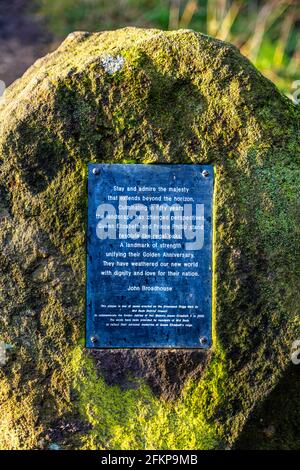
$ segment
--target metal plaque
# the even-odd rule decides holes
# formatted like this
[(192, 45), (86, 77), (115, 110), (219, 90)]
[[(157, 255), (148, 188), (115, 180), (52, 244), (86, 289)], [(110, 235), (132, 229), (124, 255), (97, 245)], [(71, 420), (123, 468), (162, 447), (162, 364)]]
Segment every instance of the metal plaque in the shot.
[(88, 219), (87, 242), (87, 309), (86, 344), (88, 348), (209, 348), (211, 344), (212, 302), (212, 235), (213, 167), (208, 165), (155, 165), (89, 164), (88, 169)]

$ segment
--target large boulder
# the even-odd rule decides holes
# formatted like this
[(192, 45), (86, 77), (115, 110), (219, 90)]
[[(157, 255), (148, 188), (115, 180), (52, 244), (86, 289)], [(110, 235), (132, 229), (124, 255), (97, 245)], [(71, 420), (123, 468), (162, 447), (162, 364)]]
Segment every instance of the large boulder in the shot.
[[(0, 447), (4, 449), (59, 448), (136, 449), (201, 449), (233, 446), (255, 408), (259, 407), (280, 380), (290, 361), (290, 346), (299, 335), (299, 282), (300, 144), (299, 135), (300, 109), (286, 98), (231, 45), (188, 30), (173, 32), (129, 28), (117, 31), (93, 34), (82, 32), (71, 34), (57, 51), (40, 60), (7, 90), (0, 106), (0, 283), (1, 339), (6, 348), (6, 363), (0, 369)], [(85, 307), (85, 275), (86, 183), (88, 162), (121, 163), (207, 163), (215, 165), (214, 234), (213, 345), (210, 351), (86, 351), (84, 347)]]

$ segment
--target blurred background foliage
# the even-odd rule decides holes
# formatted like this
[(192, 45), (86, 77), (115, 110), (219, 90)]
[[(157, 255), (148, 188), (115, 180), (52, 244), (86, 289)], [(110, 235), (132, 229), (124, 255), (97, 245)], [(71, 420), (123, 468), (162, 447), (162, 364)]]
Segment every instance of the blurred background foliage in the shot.
[(160, 0), (34, 0), (37, 14), (43, 18), (50, 29), (59, 40), (74, 30), (97, 31), (113, 29), (126, 26), (154, 27), (166, 30), (170, 29), (189, 28), (235, 44), (254, 64), (263, 74), (276, 83), (281, 90), (288, 94), (292, 94), (292, 83), (300, 77), (300, 0)]

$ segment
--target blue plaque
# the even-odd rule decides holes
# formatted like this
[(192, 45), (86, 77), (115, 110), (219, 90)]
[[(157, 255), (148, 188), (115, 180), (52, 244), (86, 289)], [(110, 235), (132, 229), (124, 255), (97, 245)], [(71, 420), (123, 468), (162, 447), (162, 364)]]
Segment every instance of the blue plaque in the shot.
[(153, 165), (89, 164), (88, 169), (88, 219), (87, 242), (87, 307), (86, 344), (88, 348), (208, 348), (211, 344), (212, 302), (212, 215), (213, 193), (213, 167), (208, 165)]

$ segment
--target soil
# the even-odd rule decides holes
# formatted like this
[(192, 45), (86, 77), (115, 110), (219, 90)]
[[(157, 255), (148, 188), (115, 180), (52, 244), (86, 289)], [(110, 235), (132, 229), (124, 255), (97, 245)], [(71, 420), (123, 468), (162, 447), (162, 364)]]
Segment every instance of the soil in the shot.
[(38, 58), (46, 54), (52, 47), (53, 38), (50, 33), (46, 31), (45, 25), (42, 22), (30, 9), (32, 6), (32, 0), (0, 0), (0, 80), (5, 82), (6, 86), (10, 85), (13, 81), (22, 76), (29, 66), (33, 64)]

